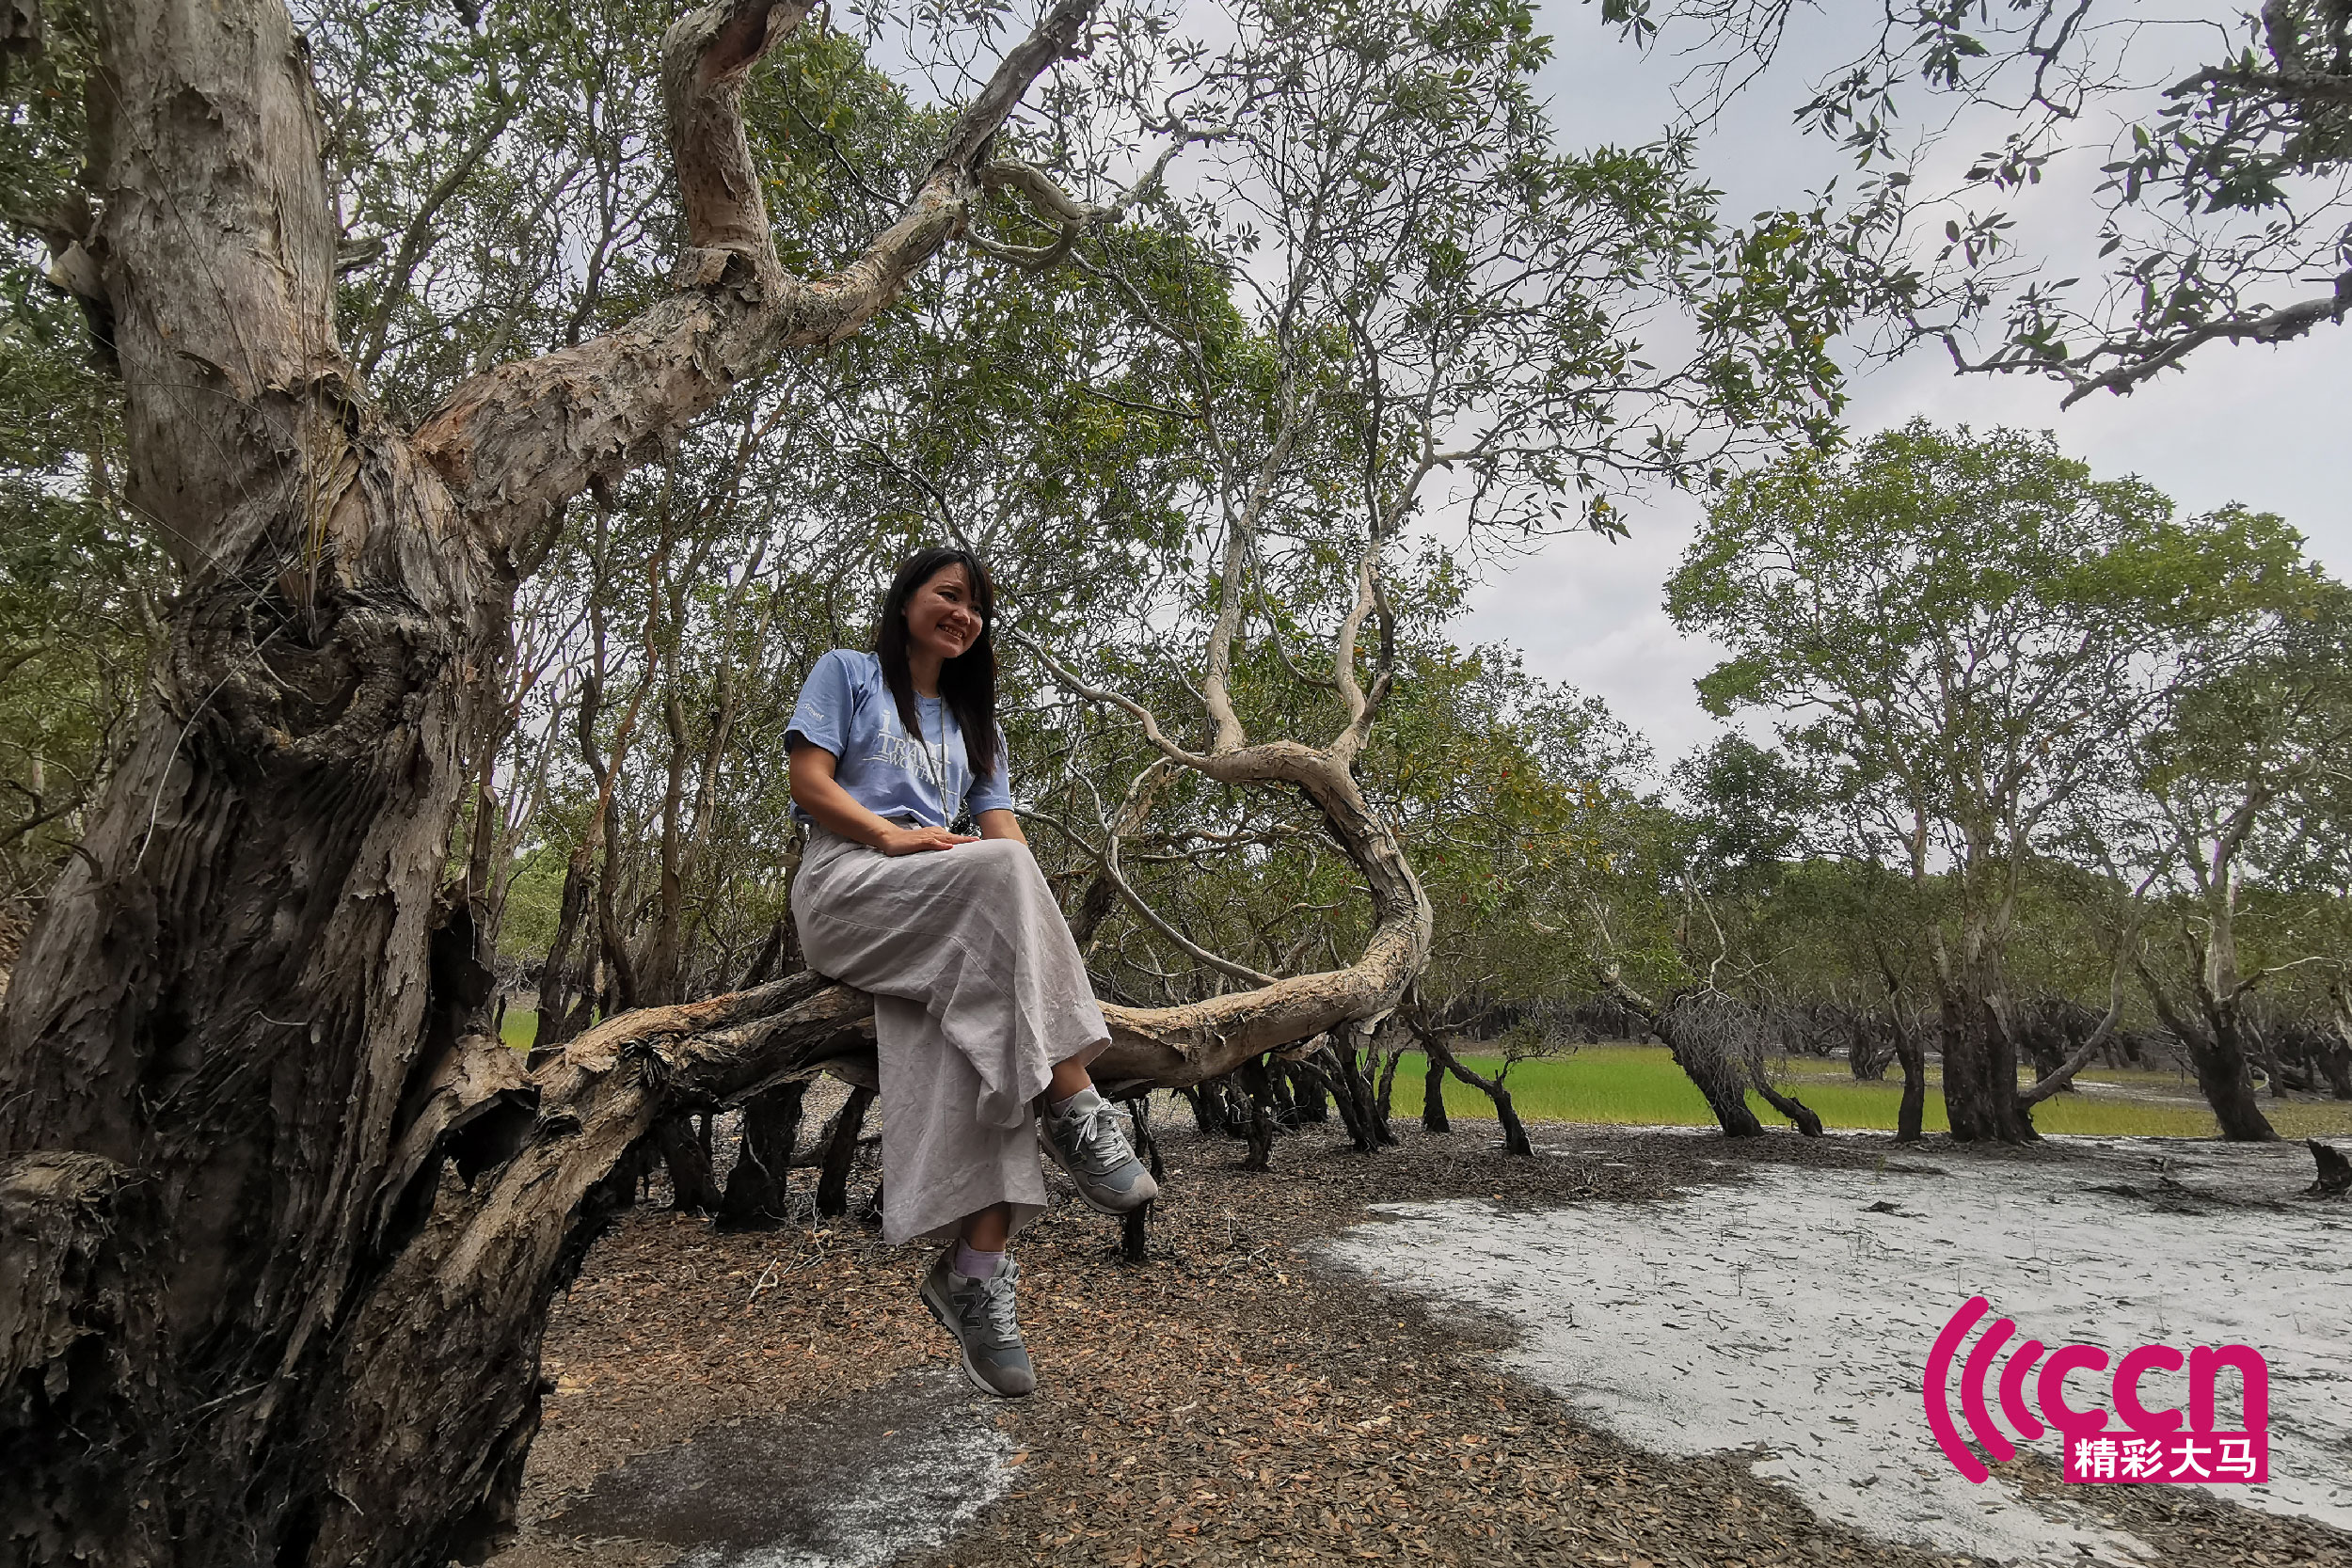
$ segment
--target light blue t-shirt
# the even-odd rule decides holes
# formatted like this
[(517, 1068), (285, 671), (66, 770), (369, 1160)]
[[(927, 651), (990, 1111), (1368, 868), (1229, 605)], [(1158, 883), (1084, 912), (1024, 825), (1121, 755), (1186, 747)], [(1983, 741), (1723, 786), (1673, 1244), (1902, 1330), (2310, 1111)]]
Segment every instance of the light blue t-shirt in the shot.
[[(976, 816), (991, 809), (1011, 809), (1001, 729), (998, 734), (998, 765), (988, 778), (973, 780), (961, 727), (940, 698), (915, 698), (922, 736), (908, 735), (874, 653), (838, 649), (826, 653), (813, 668), (801, 691), (787, 734), (787, 748), (803, 741), (832, 753), (836, 759), (835, 779), (858, 802), (884, 818), (943, 828), (954, 824), (960, 805)], [(804, 824), (812, 819), (796, 805), (793, 815)]]

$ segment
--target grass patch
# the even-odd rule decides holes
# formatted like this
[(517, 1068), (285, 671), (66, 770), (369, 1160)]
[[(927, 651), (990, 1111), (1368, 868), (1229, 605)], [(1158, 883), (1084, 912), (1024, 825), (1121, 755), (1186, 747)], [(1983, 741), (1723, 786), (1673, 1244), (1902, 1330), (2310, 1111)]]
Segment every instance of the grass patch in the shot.
[[(1507, 1083), (1520, 1116), (1529, 1120), (1643, 1125), (1713, 1125), (1706, 1101), (1661, 1046), (1585, 1046), (1565, 1056), (1524, 1060), (1513, 1067)], [(2101, 1072), (2082, 1075), (2086, 1081), (2114, 1084), (2136, 1091), (2133, 1098), (2086, 1093), (2056, 1096), (2034, 1109), (2035, 1126), (2044, 1132), (2104, 1135), (2217, 1136), (2217, 1123), (2201, 1101), (2167, 1093), (2178, 1081), (2172, 1073)], [(1790, 1088), (1831, 1127), (1891, 1131), (1896, 1127), (1901, 1089), (1898, 1074), (1879, 1084), (1804, 1075), (1802, 1062)], [(2352, 1136), (2352, 1102), (2276, 1101), (2265, 1097), (2261, 1109), (2283, 1137)], [(1425, 1063), (1418, 1053), (1408, 1053), (1399, 1069), (1392, 1114), (1416, 1120), (1422, 1112)], [(1443, 1093), (1450, 1115), (1492, 1116), (1485, 1095), (1449, 1077)], [(1922, 1119), (1927, 1132), (1949, 1131), (1933, 1069)], [(1750, 1106), (1767, 1127), (1788, 1124), (1751, 1092)], [(1491, 1076), (1500, 1058), (1471, 1054), (1464, 1058), (1475, 1070)]]
[[(1713, 1126), (1706, 1101), (1661, 1046), (1604, 1045), (1582, 1047), (1568, 1055), (1524, 1060), (1512, 1069), (1508, 1083), (1520, 1116), (1529, 1121)], [(2083, 1081), (2110, 1084), (2135, 1091), (2133, 1099), (2088, 1094), (2061, 1095), (2035, 1108), (2035, 1126), (2044, 1132), (2109, 1135), (2217, 1136), (2217, 1123), (2193, 1090), (2183, 1097), (2181, 1076), (2170, 1072), (2102, 1070), (2081, 1074)], [(1831, 1127), (1894, 1131), (1901, 1094), (1899, 1074), (1875, 1084), (1830, 1075), (1833, 1062), (1796, 1062), (1788, 1086)], [(2352, 1102), (2276, 1101), (2265, 1096), (2261, 1108), (2283, 1138), (2352, 1137)], [(1408, 1053), (1398, 1070), (1392, 1111), (1399, 1119), (1417, 1120), (1422, 1109), (1425, 1065), (1420, 1053)], [(501, 1022), (502, 1043), (519, 1052), (530, 1048), (538, 1030), (536, 1010), (509, 1008)], [(1492, 1108), (1484, 1094), (1449, 1077), (1444, 1099), (1451, 1115), (1488, 1117)], [(1923, 1127), (1930, 1132), (1948, 1132), (1936, 1069), (1931, 1068)], [(1788, 1124), (1753, 1092), (1749, 1105), (1767, 1127)], [(1476, 1071), (1491, 1076), (1500, 1058), (1474, 1054), (1464, 1058)]]

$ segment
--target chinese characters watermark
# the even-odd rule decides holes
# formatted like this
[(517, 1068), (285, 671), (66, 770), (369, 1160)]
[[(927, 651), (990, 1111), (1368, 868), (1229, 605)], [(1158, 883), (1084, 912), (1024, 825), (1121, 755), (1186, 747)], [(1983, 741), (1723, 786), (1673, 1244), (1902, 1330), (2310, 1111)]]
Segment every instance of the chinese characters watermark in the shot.
[[(2070, 1482), (2263, 1482), (2268, 1480), (2268, 1367), (2262, 1354), (2247, 1345), (2196, 1346), (2185, 1353), (2165, 1345), (2141, 1345), (2114, 1359), (2099, 1346), (2075, 1342), (2049, 1352), (2040, 1340), (2026, 1340), (1994, 1371), (2015, 1323), (2005, 1316), (1989, 1324), (1960, 1368), (1959, 1409), (1978, 1445), (1996, 1462), (2014, 1458), (2016, 1447), (1994, 1418), (1986, 1395), (1990, 1383), (2010, 1428), (2028, 1441), (2055, 1428), (2061, 1437), (2063, 1479)], [(1963, 1438), (1949, 1401), (1952, 1366), (1970, 1331), (1991, 1307), (1980, 1294), (1956, 1311), (1933, 1342), (1925, 1370), (1923, 1395), (1930, 1428), (1953, 1465), (1973, 1483), (1985, 1481), (1990, 1472)], [(2109, 1397), (2123, 1429), (2111, 1433), (2106, 1409), (2069, 1404), (2065, 1380), (2072, 1371), (2102, 1372), (2113, 1366)], [(2187, 1410), (2147, 1408), (2140, 1383), (2150, 1370), (2178, 1371), (2186, 1367), (2189, 1385)], [(2224, 1370), (2237, 1374), (2240, 1425), (2236, 1430), (2216, 1430), (2216, 1387)]]

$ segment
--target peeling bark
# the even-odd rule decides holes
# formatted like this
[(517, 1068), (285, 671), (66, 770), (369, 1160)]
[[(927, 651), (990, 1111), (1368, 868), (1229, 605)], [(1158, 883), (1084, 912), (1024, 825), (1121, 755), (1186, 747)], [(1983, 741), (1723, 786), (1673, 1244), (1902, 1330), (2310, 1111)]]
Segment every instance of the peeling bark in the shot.
[(855, 332), (961, 224), (987, 141), (1037, 74), (1077, 41), (1087, 0), (1055, 6), (966, 107), (906, 214), (836, 276), (793, 280), (779, 269), (736, 106), (748, 71), (803, 12), (761, 0), (723, 0), (682, 18), (665, 39), (667, 99), (689, 233), (675, 293), (605, 338), (471, 378), (412, 434), (374, 404), (336, 340), (333, 223), (308, 66), (281, 0), (101, 0), (90, 167), (104, 216), (87, 243), (124, 377), (129, 496), (185, 573), (130, 748), (12, 973), (0, 1042), (0, 1535), (30, 1562), (434, 1564), (481, 1549), (507, 1525), (537, 1414), (538, 1343), (548, 1304), (591, 1233), (613, 1168), (662, 1117), (732, 1102), (868, 1044), (864, 999), (805, 976), (708, 1003), (609, 1019), (516, 1081), (458, 1023), (482, 998), (438, 883), (504, 654), (519, 549), (595, 477), (620, 475), (779, 351)]

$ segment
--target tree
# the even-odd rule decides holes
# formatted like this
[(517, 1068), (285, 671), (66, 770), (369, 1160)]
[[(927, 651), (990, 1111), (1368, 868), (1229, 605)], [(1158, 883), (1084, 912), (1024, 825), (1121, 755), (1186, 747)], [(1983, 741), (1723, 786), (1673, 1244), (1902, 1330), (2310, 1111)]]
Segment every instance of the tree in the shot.
[[(1305, 795), (1368, 889), (1375, 915), (1357, 958), (1342, 970), (1278, 977), (1191, 944), (1187, 958), (1261, 989), (1197, 1004), (1208, 1020), (1298, 995), (1349, 998), (1336, 1018), (1359, 1036), (1393, 1009), (1428, 958), (1435, 918), (1397, 827), (1369, 807), (1357, 774), (1376, 722), (1410, 667), (1403, 641), (1411, 578), (1443, 580), (1443, 562), (1412, 572), (1404, 546), (1414, 519), (1449, 510), (1473, 537), (1576, 524), (1621, 531), (1610, 496), (1640, 479), (1696, 483), (1730, 445), (1825, 438), (1837, 398), (1824, 344), (1843, 300), (1806, 266), (1810, 241), (1800, 221), (1773, 214), (1754, 234), (1718, 231), (1712, 194), (1692, 179), (1684, 144), (1559, 154), (1529, 85), (1544, 48), (1517, 3), (1361, 8), (1287, 0), (1232, 11), (1236, 42), (1216, 60), (1184, 60), (1189, 89), (1132, 103), (1129, 112), (1200, 149), (1195, 196), (1165, 204), (1184, 245), (1114, 235), (1083, 259), (1154, 340), (1176, 395), (1166, 404), (1105, 391), (1127, 408), (1189, 428), (1199, 461), (1191, 495), (1201, 558), (1215, 562), (1205, 599), (1169, 609), (1186, 646), (1166, 651), (1167, 663), (1196, 669), (1203, 733), (1191, 741), (1110, 673), (1074, 668), (1042, 633), (1027, 641), (1067, 689), (1129, 716), (1160, 763), (1212, 783)], [(1662, 313), (1694, 322), (1693, 341), (1673, 356), (1645, 341), (1647, 321)], [(1104, 816), (1103, 866), (1116, 877), (1117, 837)]]
[(2249, 1065), (2258, 1056), (2251, 997), (2260, 983), (2299, 964), (2342, 962), (2311, 953), (2249, 966), (2241, 949), (2242, 889), (2250, 873), (2291, 870), (2311, 839), (2342, 838), (2344, 824), (2317, 810), (2311, 788), (2335, 770), (2352, 739), (2352, 612), (2345, 591), (2331, 584), (2284, 610), (2272, 635), (2174, 692), (2140, 741), (2133, 781), (2103, 835), (2139, 877), (2171, 895), (2159, 899), (2182, 962), (2137, 960), (2137, 973), (2165, 1026), (2182, 1042), (2226, 1138), (2268, 1142), (2276, 1135), (2254, 1098)]
[[(787, 981), (742, 998), (617, 1020), (533, 1083), (457, 1023), (481, 996), (472, 911), (439, 900), (450, 832), (495, 688), (516, 578), (581, 492), (625, 474), (779, 353), (854, 334), (966, 220), (994, 136), (1032, 81), (1079, 41), (1085, 0), (1050, 8), (946, 129), (937, 161), (898, 217), (836, 273), (802, 279), (780, 261), (739, 110), (748, 75), (805, 8), (732, 0), (689, 13), (664, 35), (660, 63), (684, 239), (671, 291), (608, 332), (470, 375), (411, 425), (374, 399), (335, 319), (338, 230), (321, 175), (324, 130), (292, 20), (274, 0), (187, 8), (128, 1), (98, 7), (93, 175), (106, 204), (58, 266), (103, 319), (123, 386), (127, 498), (183, 574), (158, 672), (127, 751), (17, 965), (0, 1028), (0, 1270), (20, 1284), (0, 1324), (5, 1530), (37, 1560), (437, 1562), (494, 1534), (510, 1513), (536, 1416), (537, 1334), (575, 1243), (574, 1214), (612, 1161), (681, 1092), (739, 1096), (791, 1067), (814, 986)], [(444, 1160), (469, 1173), (492, 1148), (507, 1156), (485, 1189), (436, 1204)], [(183, 225), (199, 211), (218, 236), (192, 254)]]
[[(2002, 5), (1889, 0), (1829, 9), (1869, 41), (1814, 87), (1798, 118), (1851, 151), (1866, 180), (1850, 217), (1858, 270), (1909, 341), (1941, 341), (1962, 372), (2037, 372), (2063, 384), (2069, 404), (2099, 389), (2125, 394), (2214, 342), (2281, 344), (2352, 316), (2352, 14), (2342, 0), (2270, 0), (2257, 10), (2217, 6), (2199, 26), (2090, 0), (2013, 0)], [(1603, 12), (1647, 45), (1676, 24), (1707, 35), (1693, 104), (1703, 115), (1754, 81), (1779, 55), (1797, 8), (1788, 0), (1604, 0)], [(2097, 175), (2096, 231), (2057, 240), (2064, 250), (2096, 245), (2106, 274), (2086, 300), (2083, 277), (2057, 277), (2037, 246), (2019, 244), (2026, 194), (2049, 177)], [(1925, 152), (1989, 126), (1953, 189), (1923, 189), (1916, 176)], [(1929, 130), (1904, 135), (1904, 106)], [(1911, 95), (1930, 97), (1934, 112), (1920, 116)]]
[(2269, 603), (2303, 578), (2296, 537), (2273, 517), (2233, 511), (2180, 520), (2165, 499), (2138, 481), (2097, 481), (2042, 436), (1940, 433), (1916, 420), (1838, 459), (1800, 458), (1736, 481), (1714, 507), (1667, 589), (1677, 625), (1718, 638), (1732, 655), (1699, 682), (1702, 699), (1719, 714), (1752, 705), (1783, 710), (1782, 744), (1851, 815), (1860, 854), (1895, 859), (1918, 888), (1946, 876), (1953, 912), (1927, 933), (1939, 1009), (1946, 1106), (1956, 1137), (2014, 1141), (2032, 1135), (2020, 1098), (2006, 961), (2027, 871), (2071, 800), (2123, 765), (2120, 742), (2189, 676), (2196, 657), (2249, 631)]

